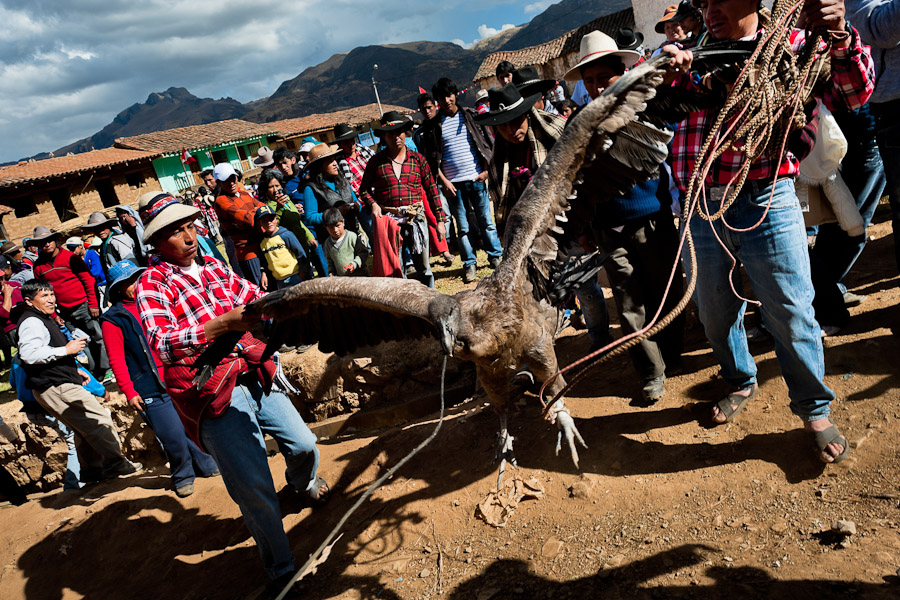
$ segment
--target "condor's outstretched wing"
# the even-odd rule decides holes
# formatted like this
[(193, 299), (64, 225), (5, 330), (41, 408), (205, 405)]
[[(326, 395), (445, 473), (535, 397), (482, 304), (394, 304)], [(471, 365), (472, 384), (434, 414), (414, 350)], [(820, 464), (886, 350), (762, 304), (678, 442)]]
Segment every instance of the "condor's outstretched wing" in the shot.
[(588, 168), (602, 167), (605, 194), (623, 193), (639, 182), (654, 176), (660, 164), (667, 157), (667, 145), (672, 132), (646, 123), (636, 123), (637, 119), (662, 82), (665, 67), (668, 56), (652, 60), (626, 73), (600, 96), (579, 111), (556, 142), (508, 217), (503, 242), (504, 258), (495, 276), (513, 281), (526, 275), (528, 259), (538, 264), (556, 260), (558, 245), (553, 234), (561, 235), (570, 218), (566, 215), (575, 199), (573, 191)]
[(386, 341), (437, 335), (436, 325), (429, 316), (428, 306), (431, 301), (443, 295), (417, 281), (392, 278), (368, 277), (331, 277), (311, 280), (286, 289), (273, 292), (248, 305), (245, 310), (276, 320), (272, 335), (291, 345), (319, 344), (320, 350), (341, 355), (353, 352), (358, 348)]
[[(439, 337), (438, 325), (429, 314), (429, 303), (438, 298), (450, 298), (413, 280), (369, 277), (332, 277), (310, 280), (289, 288), (272, 292), (246, 306), (245, 312), (275, 320), (269, 332), (266, 358), (285, 344), (298, 346), (318, 343), (320, 351), (346, 355), (361, 347), (370, 346), (386, 341), (417, 338), (428, 336)], [(225, 334), (211, 343), (193, 365), (198, 371), (196, 383), (202, 387), (216, 365), (230, 353), (241, 334), (237, 331), (235, 336)]]

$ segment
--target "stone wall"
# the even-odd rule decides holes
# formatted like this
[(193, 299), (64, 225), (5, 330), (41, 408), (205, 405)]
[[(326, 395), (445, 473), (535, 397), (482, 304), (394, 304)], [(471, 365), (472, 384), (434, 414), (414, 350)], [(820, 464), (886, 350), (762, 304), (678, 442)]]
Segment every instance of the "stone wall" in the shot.
[[(284, 371), (300, 392), (291, 399), (307, 422), (316, 422), (335, 416), (402, 403), (439, 393), (443, 354), (437, 340), (425, 340), (386, 343), (345, 357), (321, 353), (315, 346), (304, 352), (289, 352), (282, 355)], [(67, 458), (67, 447), (59, 432), (53, 427), (31, 423), (21, 410), (21, 402), (14, 400), (0, 405), (0, 414), (6, 426), (0, 423), (0, 463), (28, 493), (48, 491), (61, 487)], [(149, 467), (163, 467), (167, 461), (152, 431), (127, 404), (115, 384), (108, 386), (110, 399), (104, 404), (111, 410), (126, 456)], [(446, 389), (475, 389), (475, 374), (473, 364), (450, 358), (447, 366)]]
[[(20, 412), (22, 404), (16, 400), (0, 405), (0, 414), (6, 426), (0, 425), (0, 465), (7, 470), (26, 493), (49, 491), (61, 486), (67, 459), (67, 446), (59, 431), (49, 425), (32, 423), (24, 413)], [(122, 393), (113, 385), (108, 387), (110, 400), (104, 404), (110, 409), (126, 456), (149, 467), (161, 467), (167, 462), (153, 432), (127, 403)]]
[[(148, 163), (145, 167), (119, 170), (103, 170), (92, 175), (74, 176), (46, 183), (4, 189), (0, 195), (0, 203), (23, 213), (29, 210), (28, 206), (32, 203), (36, 212), (18, 218), (14, 212), (1, 217), (7, 238), (18, 243), (33, 232), (34, 227), (42, 225), (64, 232), (86, 223), (91, 212), (102, 211), (112, 214), (111, 208), (104, 207), (100, 194), (95, 186), (95, 180), (109, 180), (119, 204), (135, 205), (142, 193), (161, 189), (152, 168)], [(62, 221), (51, 200), (51, 192), (62, 189), (67, 190), (77, 217)], [(143, 179), (140, 186), (129, 185), (127, 178)]]

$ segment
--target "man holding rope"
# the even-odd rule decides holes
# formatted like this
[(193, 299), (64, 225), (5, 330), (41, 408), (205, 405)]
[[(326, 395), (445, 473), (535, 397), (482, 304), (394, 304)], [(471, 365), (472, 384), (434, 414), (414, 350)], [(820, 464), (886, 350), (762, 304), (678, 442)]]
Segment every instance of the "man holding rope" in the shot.
[[(775, 339), (776, 355), (789, 390), (791, 411), (804, 421), (804, 428), (814, 435), (818, 458), (824, 462), (839, 462), (848, 456), (849, 444), (828, 418), (834, 394), (824, 383), (824, 357), (820, 331), (812, 306), (813, 293), (803, 218), (794, 188), (799, 161), (812, 146), (810, 135), (793, 136), (778, 156), (770, 148), (750, 163), (747, 178), (738, 196), (719, 218), (714, 217), (733, 192), (748, 155), (731, 147), (709, 164), (704, 163), (704, 144), (719, 111), (705, 110), (691, 113), (679, 126), (673, 144), (673, 171), (682, 190), (688, 189), (699, 160), (705, 193), (685, 199), (689, 203), (699, 197), (700, 209), (710, 220), (692, 219), (692, 231), (696, 246), (698, 278), (695, 299), (708, 338), (732, 392), (713, 407), (711, 417), (715, 424), (731, 422), (758, 392), (757, 369), (749, 350), (743, 323), (746, 301), (738, 295), (741, 277), (733, 274), (734, 258), (743, 266), (761, 304), (763, 320)], [(856, 109), (866, 102), (874, 87), (874, 70), (868, 48), (861, 44), (856, 31), (845, 21), (843, 0), (808, 0), (802, 7), (799, 23), (811, 30), (821, 27), (831, 39), (830, 56), (831, 74), (821, 99), (830, 107)], [(756, 0), (693, 0), (703, 17), (709, 33), (698, 45), (714, 40), (755, 39), (764, 44), (770, 35), (787, 35), (795, 56), (802, 50), (809, 34), (801, 30), (784, 31), (786, 19), (772, 26), (770, 13)], [(703, 88), (705, 82), (690, 72), (692, 54), (669, 45), (664, 49), (674, 55), (669, 67), (681, 86)], [(745, 113), (740, 119), (769, 118), (775, 116)], [(784, 135), (769, 142), (778, 150), (785, 141)]]

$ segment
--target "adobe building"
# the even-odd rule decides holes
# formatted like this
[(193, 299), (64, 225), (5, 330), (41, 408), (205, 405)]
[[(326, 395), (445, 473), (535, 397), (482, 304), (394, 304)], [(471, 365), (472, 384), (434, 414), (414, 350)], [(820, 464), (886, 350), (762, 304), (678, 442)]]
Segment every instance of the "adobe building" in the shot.
[[(257, 174), (261, 171), (252, 162), (261, 146), (268, 144), (268, 136), (274, 131), (269, 124), (259, 124), (239, 119), (229, 119), (212, 123), (182, 127), (116, 139), (113, 145), (117, 148), (136, 150), (154, 153), (152, 167), (162, 189), (168, 193), (177, 194), (203, 184), (199, 176), (200, 172), (222, 162), (228, 162), (245, 177)], [(185, 153), (194, 159), (184, 162)]]
[[(285, 146), (294, 151), (298, 150), (305, 137), (312, 136), (321, 142), (332, 143), (334, 138), (333, 129), (337, 124), (346, 123), (360, 131), (361, 142), (365, 145), (374, 145), (374, 140), (370, 134), (372, 127), (377, 126), (381, 115), (375, 102), (364, 106), (327, 113), (314, 114), (303, 117), (280, 120), (267, 123), (276, 133), (268, 139), (276, 146)], [(404, 114), (416, 112), (407, 108), (390, 105), (381, 105), (384, 112), (395, 110)]]
[(505, 60), (510, 62), (516, 67), (535, 66), (541, 78), (559, 80), (564, 86), (563, 77), (577, 62), (582, 37), (590, 32), (598, 30), (614, 38), (617, 31), (621, 28), (635, 28), (635, 11), (631, 7), (618, 12), (598, 18), (551, 41), (517, 50), (495, 52), (486, 57), (472, 79), (484, 90), (499, 85), (495, 75), (496, 65)]
[(136, 205), (140, 196), (147, 191), (161, 189), (152, 166), (152, 159), (158, 155), (153, 152), (114, 148), (109, 148), (41, 160), (24, 161), (19, 164), (0, 168), (0, 204), (12, 209), (0, 216), (0, 237), (18, 242), (32, 233), (34, 227), (42, 225), (64, 232), (84, 224), (91, 212), (102, 211), (112, 215), (112, 207), (124, 204)]

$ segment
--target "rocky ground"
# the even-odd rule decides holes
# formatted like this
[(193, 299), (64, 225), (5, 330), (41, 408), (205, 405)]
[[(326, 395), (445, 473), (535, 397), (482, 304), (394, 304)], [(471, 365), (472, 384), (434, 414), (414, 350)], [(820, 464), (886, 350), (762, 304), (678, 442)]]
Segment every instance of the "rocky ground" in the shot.
[[(852, 325), (825, 341), (827, 383), (835, 390), (834, 419), (854, 445), (853, 455), (841, 465), (825, 467), (815, 459), (811, 443), (787, 409), (788, 399), (771, 343), (752, 346), (760, 368), (761, 392), (733, 425), (709, 428), (707, 403), (724, 389), (695, 317), (689, 316), (684, 374), (670, 379), (666, 398), (648, 409), (632, 402), (637, 385), (627, 361), (604, 364), (575, 389), (568, 402), (590, 449), (582, 452), (581, 470), (554, 454), (555, 430), (540, 420), (536, 398), (530, 393), (511, 422), (519, 464), (518, 476), (545, 490), (539, 498), (523, 500), (503, 528), (491, 527), (476, 516), (476, 508), (497, 484), (493, 457), (497, 420), (478, 394), (450, 409), (438, 437), (360, 508), (346, 526), (328, 561), (302, 584), (308, 598), (643, 598), (897, 598), (900, 594), (900, 462), (897, 440), (900, 435), (898, 284), (887, 215), (881, 210), (870, 232), (874, 238), (847, 284), (870, 298), (853, 312)], [(242, 598), (258, 596), (264, 577), (256, 551), (220, 479), (198, 480), (196, 494), (181, 501), (167, 488), (166, 470), (160, 467), (137, 477), (95, 485), (79, 492), (35, 494), (24, 506), (0, 505), (0, 598)], [(436, 414), (400, 426), (342, 434), (321, 442), (321, 473), (336, 491), (329, 505), (313, 511), (282, 491), (284, 522), (299, 561), (306, 559), (365, 488), (432, 432)], [(565, 364), (584, 354), (588, 345), (583, 333), (567, 330), (557, 347)], [(273, 455), (271, 465), (278, 489), (284, 486), (282, 458)]]

